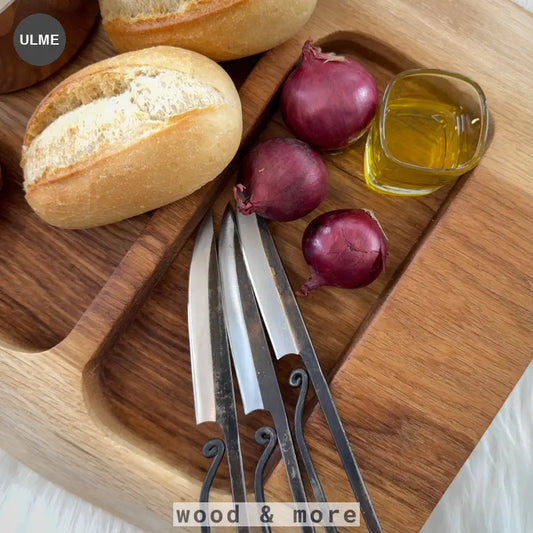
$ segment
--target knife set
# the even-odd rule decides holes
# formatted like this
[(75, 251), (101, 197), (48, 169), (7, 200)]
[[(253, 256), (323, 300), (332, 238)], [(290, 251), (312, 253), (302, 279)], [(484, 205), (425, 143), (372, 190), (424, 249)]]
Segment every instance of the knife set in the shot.
[[(278, 443), (294, 502), (308, 502), (297, 457), (297, 448), (316, 502), (327, 502), (304, 437), (302, 416), (305, 399), (310, 380), (323, 412), (368, 530), (372, 533), (382, 531), (307, 330), (266, 221), (255, 215), (242, 215), (228, 207), (223, 218), (217, 249), (211, 212), (205, 217), (198, 231), (190, 268), (188, 317), (196, 423), (215, 422), (221, 427), (225, 439), (211, 439), (204, 445), (203, 454), (212, 460), (201, 489), (200, 502), (208, 502), (210, 488), (225, 452), (227, 457), (233, 502), (247, 502), (230, 358), (233, 362), (245, 413), (260, 410), (269, 411), (274, 427), (259, 427), (254, 438), (265, 448), (256, 466), (254, 488), (256, 502), (264, 502), (263, 477), (265, 466)], [(305, 368), (293, 370), (290, 378), (291, 385), (300, 389), (294, 417), (294, 439), (287, 416), (271, 356), (271, 349), (278, 360), (289, 354), (299, 355)], [(241, 526), (238, 531), (249, 530)]]

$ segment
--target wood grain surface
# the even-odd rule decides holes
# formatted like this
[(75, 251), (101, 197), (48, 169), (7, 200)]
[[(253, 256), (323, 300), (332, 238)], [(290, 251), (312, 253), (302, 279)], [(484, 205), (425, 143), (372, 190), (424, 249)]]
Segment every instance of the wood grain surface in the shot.
[[(417, 531), (481, 435), (531, 357), (531, 267), (532, 159), (526, 147), (533, 134), (532, 105), (528, 97), (533, 75), (521, 65), (533, 64), (532, 17), (502, 0), (482, 4), (467, 0), (458, 14), (452, 3), (378, 0), (353, 6), (350, 1), (321, 1), (311, 22), (297, 37), (263, 57), (241, 89), (245, 121), (245, 146), (260, 134), (261, 138), (287, 134), (278, 114), (269, 111), (271, 101), (308, 35), (325, 42), (328, 48), (354, 55), (374, 73), (381, 90), (395, 72), (418, 65), (456, 70), (475, 78), (485, 89), (492, 115), (494, 138), (480, 167), (454, 188), (420, 199), (392, 198), (369, 192), (361, 180), (361, 144), (339, 155), (325, 155), (332, 186), (319, 212), (342, 207), (366, 207), (375, 210), (391, 242), (388, 270), (373, 286), (357, 291), (321, 289), (300, 303), (325, 370), (334, 376), (332, 389), (386, 532)], [(0, 241), (8, 259), (0, 267), (0, 329), (4, 347), (0, 349), (0, 445), (31, 467), (74, 492), (151, 532), (171, 530), (171, 501), (196, 499), (207, 464), (200, 451), (205, 439), (216, 435), (216, 427), (194, 427), (186, 319), (186, 286), (192, 242), (187, 238), (212, 200), (218, 217), (230, 195), (222, 180), (177, 204), (117, 225), (84, 232), (57, 231), (44, 225), (26, 208), (19, 184), (18, 159), (26, 119), (45, 92), (67, 73), (112, 52), (99, 32), (71, 65), (52, 79), (31, 89), (0, 98), (0, 159), (9, 183), (0, 197)], [(331, 501), (350, 498), (342, 472), (319, 413), (314, 412), (305, 429)], [(293, 285), (298, 286), (308, 273), (298, 247), (307, 220), (271, 226)], [(247, 472), (259, 453), (252, 432), (265, 418), (255, 415), (241, 419)], [(270, 479), (267, 492), (275, 500), (287, 494), (283, 472), (277, 467)], [(228, 498), (225, 472), (216, 483), (215, 498)], [(288, 368), (298, 362), (293, 358), (279, 366), (280, 381), (285, 384)], [(242, 73), (250, 63), (231, 67)], [(294, 396), (283, 386), (289, 404)], [(267, 126), (258, 128), (270, 116)]]

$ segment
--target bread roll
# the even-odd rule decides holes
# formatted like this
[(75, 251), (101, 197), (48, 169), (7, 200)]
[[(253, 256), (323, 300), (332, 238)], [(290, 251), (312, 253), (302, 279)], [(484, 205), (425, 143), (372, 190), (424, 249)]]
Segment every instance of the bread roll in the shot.
[(238, 148), (242, 132), (242, 118), (239, 96), (232, 81), (223, 69), (209, 59), (194, 52), (171, 47), (158, 47), (117, 56), (89, 66), (66, 79), (44, 98), (29, 121), (24, 140), (22, 163), (27, 201), (44, 220), (53, 225), (68, 228), (83, 228), (110, 223), (148, 211), (188, 195), (218, 175), (232, 159)]
[(132, 50), (162, 44), (179, 46), (193, 50), (206, 55), (217, 61), (233, 59), (265, 51), (287, 40), (301, 28), (310, 17), (316, 5), (316, 0), (99, 0), (102, 14), (104, 27), (116, 49), (120, 51)]

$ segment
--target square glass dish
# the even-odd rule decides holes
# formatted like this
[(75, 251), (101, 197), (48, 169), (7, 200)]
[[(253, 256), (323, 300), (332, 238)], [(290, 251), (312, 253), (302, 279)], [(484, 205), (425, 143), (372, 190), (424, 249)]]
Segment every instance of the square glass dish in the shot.
[(488, 133), (489, 117), (485, 96), (479, 85), (463, 75), (434, 69), (412, 69), (399, 74), (387, 85), (380, 110), (369, 132), (365, 152), (365, 179), (370, 188), (379, 192), (398, 195), (422, 195), (430, 193), (442, 186), (453, 182), (461, 175), (475, 167), (484, 153)]

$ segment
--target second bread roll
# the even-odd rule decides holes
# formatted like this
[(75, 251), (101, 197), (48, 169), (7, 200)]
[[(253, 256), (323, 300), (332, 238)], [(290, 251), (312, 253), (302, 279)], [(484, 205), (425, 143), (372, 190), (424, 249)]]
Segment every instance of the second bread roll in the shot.
[(234, 59), (262, 52), (283, 43), (298, 31), (309, 19), (316, 5), (317, 0), (99, 0), (105, 29), (116, 49), (120, 51), (132, 50), (157, 45), (174, 45), (197, 51), (217, 61)]
[(242, 118), (239, 96), (232, 81), (224, 70), (208, 58), (190, 51), (169, 47), (157, 47), (114, 57), (89, 66), (66, 79), (42, 101), (29, 121), (24, 141), (22, 163), (27, 200), (35, 211), (49, 224), (69, 228), (82, 228), (106, 224), (148, 211), (188, 195), (218, 175), (232, 159), (238, 149), (242, 132)]

